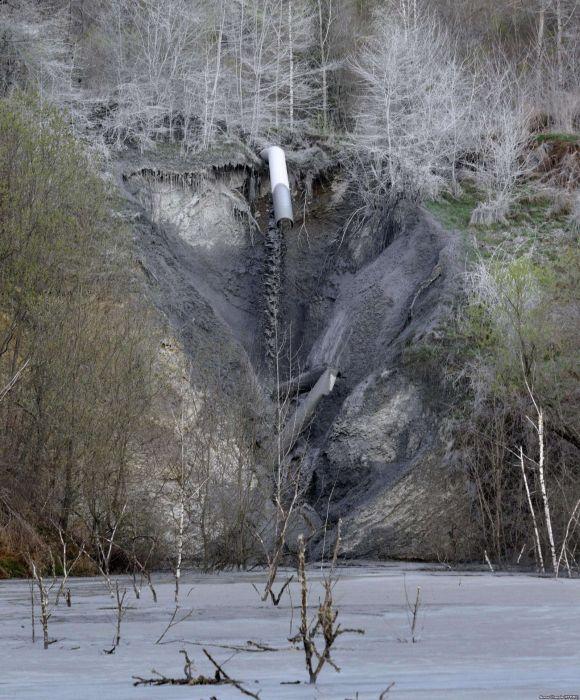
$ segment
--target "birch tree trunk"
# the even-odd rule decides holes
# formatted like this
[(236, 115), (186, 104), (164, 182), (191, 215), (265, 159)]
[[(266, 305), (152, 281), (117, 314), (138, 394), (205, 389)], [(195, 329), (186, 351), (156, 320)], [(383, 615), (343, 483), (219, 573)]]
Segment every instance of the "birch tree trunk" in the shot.
[(332, 0), (328, 0), (328, 13), (325, 20), (322, 4), (324, 0), (318, 0), (319, 45), (320, 55), (321, 84), (322, 102), (322, 121), (323, 129), (326, 130), (328, 125), (328, 70), (327, 66), (328, 50), (328, 42), (330, 27), (332, 19)]
[(548, 498), (545, 480), (544, 467), (545, 456), (544, 447), (544, 420), (542, 410), (538, 407), (538, 424), (537, 428), (539, 443), (539, 461), (538, 466), (541, 491), (544, 508), (545, 517), (551, 553), (553, 569), (556, 576), (558, 575), (558, 563), (555, 546)]
[(544, 573), (545, 569), (538, 528), (534, 510), (527, 478), (525, 471), (523, 450), (520, 445), (519, 455), (520, 453), (520, 464), (526, 492), (529, 507), (533, 523), (535, 540), (536, 550), (541, 572)]
[(213, 131), (213, 124), (215, 116), (217, 93), (221, 69), (221, 58), (224, 22), (224, 9), (222, 4), (221, 11), (220, 24), (217, 41), (217, 46), (215, 70), (212, 92), (211, 99), (211, 107), (209, 120), (209, 124), (206, 124), (206, 130), (204, 136), (204, 145), (208, 145), (209, 140)]
[(277, 33), (276, 67), (275, 75), (274, 94), (275, 103), (274, 108), (274, 122), (277, 130), (279, 127), (279, 115), (281, 79), (280, 72), (281, 74), (281, 59), (283, 47), (283, 13), (281, 10), (279, 17)]
[(556, 43), (557, 59), (558, 81), (558, 87), (563, 87), (563, 28), (562, 5), (561, 0), (556, 0), (556, 12), (557, 30)]
[(244, 0), (241, 0), (240, 9), (240, 20), (238, 41), (237, 64), (237, 83), (239, 106), (239, 112), (240, 124), (244, 124), (244, 97), (243, 74), (243, 53), (244, 33), (245, 11), (245, 4)]
[(546, 9), (546, 0), (540, 0), (540, 5), (538, 23), (538, 27), (536, 45), (536, 51), (538, 63), (539, 64), (542, 58), (544, 50), (545, 21)]
[(179, 589), (181, 574), (184, 538), (184, 514), (185, 510), (184, 497), (184, 492), (182, 487), (181, 492), (181, 499), (179, 505), (178, 532), (177, 535), (177, 553), (175, 571), (175, 603), (177, 604), (179, 600)]
[(294, 57), (293, 34), (293, 25), (292, 0), (288, 0), (288, 35), (289, 67), (289, 121), (290, 129), (294, 130)]
[(184, 518), (185, 512), (186, 482), (187, 478), (186, 469), (185, 438), (185, 418), (183, 406), (182, 408), (179, 429), (178, 428), (180, 443), (180, 460), (178, 485), (179, 489), (178, 520), (176, 561), (175, 566), (175, 603), (178, 604), (179, 598), (179, 587), (180, 583), (184, 541)]

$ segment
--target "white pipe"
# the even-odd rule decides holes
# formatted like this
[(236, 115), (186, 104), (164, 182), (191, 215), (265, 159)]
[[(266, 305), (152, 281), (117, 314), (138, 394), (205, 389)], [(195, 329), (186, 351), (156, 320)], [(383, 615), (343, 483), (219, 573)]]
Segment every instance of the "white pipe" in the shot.
[(286, 220), (292, 225), (294, 221), (292, 207), (290, 190), (285, 155), (283, 149), (277, 146), (271, 146), (261, 151), (260, 155), (262, 159), (267, 160), (269, 165), (270, 180), (274, 209), (275, 218), (277, 225)]

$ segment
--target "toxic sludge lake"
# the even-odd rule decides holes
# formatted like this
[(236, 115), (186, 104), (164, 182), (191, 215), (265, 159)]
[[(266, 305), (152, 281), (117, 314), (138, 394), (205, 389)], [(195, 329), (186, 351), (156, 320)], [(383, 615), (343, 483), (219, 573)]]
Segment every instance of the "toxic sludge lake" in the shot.
[[(294, 581), (278, 607), (262, 602), (252, 585), (263, 586), (264, 575), (260, 572), (211, 575), (185, 574), (182, 585), (182, 613), (191, 612), (189, 618), (169, 630), (162, 644), (155, 644), (174, 611), (172, 578), (159, 574), (154, 579), (159, 601), (155, 604), (146, 587), (136, 601), (129, 579), (120, 579), (127, 588), (128, 609), (122, 624), (122, 638), (116, 653), (108, 655), (116, 625), (115, 607), (100, 579), (72, 579), (72, 608), (60, 603), (50, 621), (50, 636), (59, 640), (44, 651), (38, 626), (36, 644), (31, 644), (29, 583), (22, 580), (0, 582), (0, 698), (83, 700), (171, 698), (228, 700), (245, 696), (231, 686), (186, 687), (182, 686), (133, 687), (132, 676), (152, 677), (152, 668), (168, 677), (183, 677), (183, 648), (195, 662), (195, 674), (214, 675), (201, 649), (206, 648), (230, 675), (263, 699), (377, 699), (392, 682), (387, 698), (537, 698), (541, 695), (580, 694), (580, 581), (482, 572), (456, 572), (417, 565), (394, 564), (342, 567), (334, 596), (343, 627), (365, 629), (364, 636), (345, 634), (338, 638), (333, 657), (341, 672), (325, 667), (315, 688), (308, 685), (302, 650), (287, 640), (299, 630), (299, 589)], [(422, 601), (415, 644), (411, 643), (406, 594), (413, 601), (420, 585)], [(319, 568), (310, 567), (312, 614), (321, 592)], [(228, 647), (246, 647), (249, 640), (275, 648), (279, 651), (237, 651)]]

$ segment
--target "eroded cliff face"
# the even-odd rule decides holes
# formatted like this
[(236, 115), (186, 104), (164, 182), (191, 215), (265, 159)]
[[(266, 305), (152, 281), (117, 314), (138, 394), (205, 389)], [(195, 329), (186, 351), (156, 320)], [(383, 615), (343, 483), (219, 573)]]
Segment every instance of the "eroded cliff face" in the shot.
[[(296, 224), (283, 238), (281, 290), (277, 291), (283, 364), (291, 357), (293, 372), (330, 364), (341, 371), (333, 392), (323, 399), (305, 436), (295, 446), (306, 468), (309, 504), (334, 529), (340, 517), (343, 522), (343, 554), (354, 557), (455, 558), (461, 556), (457, 535), (461, 482), (448, 467), (445, 407), (432, 380), (417, 376), (402, 360), (404, 347), (425, 340), (448, 311), (458, 284), (458, 241), (422, 210), (402, 202), (371, 220), (365, 221), (350, 201), (345, 176), (326, 153), (315, 149), (287, 155), (295, 198)], [(265, 395), (273, 386), (264, 331), (266, 299), (271, 292), (264, 235), (268, 219), (269, 201), (267, 173), (259, 160), (248, 154), (218, 168), (207, 164), (133, 162), (120, 164), (125, 191), (132, 204), (137, 243), (154, 300), (168, 318), (198, 372), (217, 372), (223, 379), (224, 390), (244, 372), (263, 385)], [(333, 540), (328, 533), (312, 543), (315, 555)]]

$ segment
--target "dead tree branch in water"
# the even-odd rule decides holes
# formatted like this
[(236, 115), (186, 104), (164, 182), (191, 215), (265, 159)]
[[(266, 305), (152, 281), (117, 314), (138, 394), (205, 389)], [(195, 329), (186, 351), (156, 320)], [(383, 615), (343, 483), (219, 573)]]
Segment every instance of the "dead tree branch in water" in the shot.
[(152, 673), (158, 677), (148, 679), (137, 676), (133, 676), (134, 681), (133, 686), (140, 686), (144, 685), (153, 686), (176, 685), (191, 686), (220, 685), (231, 685), (244, 694), (256, 700), (260, 700), (259, 695), (248, 690), (241, 685), (240, 682), (230, 677), (219, 663), (208, 653), (206, 649), (202, 649), (205, 655), (216, 670), (213, 677), (200, 674), (196, 676), (193, 675), (193, 662), (189, 657), (186, 650), (181, 649), (180, 653), (184, 655), (185, 660), (184, 671), (184, 677), (180, 678), (171, 678), (158, 673), (153, 668)]
[[(306, 573), (305, 548), (304, 538), (300, 536), (298, 542), (298, 575), (301, 588), (301, 606), (300, 610), (301, 620), (298, 634), (289, 641), (296, 643), (301, 640), (304, 650), (306, 666), (309, 676), (309, 683), (315, 684), (320, 673), (326, 664), (331, 665), (338, 673), (340, 669), (331, 657), (331, 648), (341, 634), (347, 633), (364, 634), (364, 629), (343, 629), (336, 622), (339, 612), (334, 608), (333, 590), (337, 580), (335, 574), (338, 554), (340, 546), (340, 522), (339, 520), (335, 545), (329, 573), (323, 580), (324, 594), (324, 600), (320, 603), (315, 620), (311, 623), (308, 622), (308, 589)], [(324, 640), (324, 648), (319, 651), (314, 638), (320, 632)]]
[(127, 608), (124, 604), (124, 602), (127, 592), (125, 587), (121, 593), (118, 580), (115, 580), (115, 587), (116, 611), (117, 614), (116, 619), (116, 630), (111, 650), (105, 650), (105, 653), (109, 654), (113, 654), (120, 643), (121, 639), (121, 624)]

